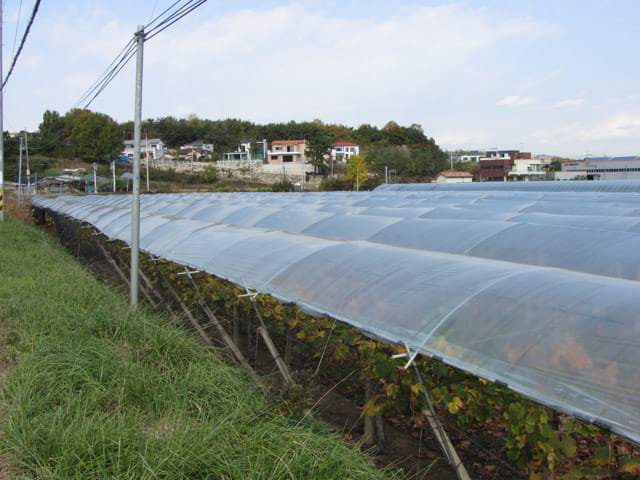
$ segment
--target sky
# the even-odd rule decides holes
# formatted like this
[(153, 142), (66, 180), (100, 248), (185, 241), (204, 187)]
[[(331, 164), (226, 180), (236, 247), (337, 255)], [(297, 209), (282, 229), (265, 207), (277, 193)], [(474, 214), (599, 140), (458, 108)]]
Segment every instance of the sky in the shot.
[[(416, 123), (445, 150), (517, 149), (534, 153), (580, 158), (590, 155), (640, 155), (640, 72), (638, 28), (640, 21), (640, 0), (494, 0), (461, 2), (401, 0), (308, 0), (292, 1), (210, 0), (188, 16), (145, 43), (142, 117), (149, 118), (196, 116), (203, 119), (237, 118), (257, 123), (316, 120), (358, 128), (362, 123), (382, 127), (391, 120), (406, 127)], [(176, 0), (42, 0), (29, 36), (3, 94), (5, 131), (36, 130), (46, 110), (69, 111), (118, 55), (140, 25), (148, 24)], [(88, 108), (108, 115), (119, 122), (134, 120), (135, 60), (131, 62)], [(2, 0), (3, 71), (5, 76), (33, 8), (33, 0)]]

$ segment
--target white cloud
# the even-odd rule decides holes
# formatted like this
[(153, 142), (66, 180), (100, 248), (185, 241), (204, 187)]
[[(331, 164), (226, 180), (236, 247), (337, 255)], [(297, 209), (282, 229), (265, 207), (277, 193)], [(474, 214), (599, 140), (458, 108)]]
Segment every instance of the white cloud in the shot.
[(640, 140), (640, 114), (625, 112), (612, 115), (596, 125), (582, 133), (583, 140), (607, 140), (635, 138)]
[(473, 148), (478, 148), (482, 145), (487, 143), (489, 136), (486, 132), (476, 131), (443, 131), (445, 132), (435, 134), (434, 138), (440, 146), (446, 149)]
[(569, 99), (565, 99), (558, 102), (552, 105), (553, 108), (560, 108), (573, 107), (581, 105), (586, 101), (582, 98), (571, 98)]
[[(202, 22), (178, 37), (168, 35), (156, 37), (145, 51), (150, 65), (160, 65), (172, 58), (170, 70), (165, 68), (159, 81), (169, 88), (190, 84), (189, 92), (208, 92), (198, 98), (201, 115), (210, 116), (212, 111), (255, 119), (260, 110), (263, 119), (282, 120), (320, 117), (328, 121), (359, 117), (363, 121), (374, 123), (384, 121), (364, 112), (377, 109), (389, 120), (420, 105), (425, 112), (433, 102), (440, 101), (443, 93), (451, 89), (451, 80), (469, 75), (464, 64), (481, 52), (510, 39), (548, 35), (557, 30), (545, 22), (495, 18), (488, 10), (466, 8), (459, 4), (405, 9), (396, 15), (382, 20), (371, 17), (349, 18), (333, 17), (299, 4), (290, 4), (267, 10), (241, 10)], [(414, 116), (411, 122), (424, 122)]]
[(535, 98), (530, 97), (523, 97), (515, 95), (507, 96), (500, 100), (496, 104), (497, 106), (518, 107), (526, 106), (536, 102)]

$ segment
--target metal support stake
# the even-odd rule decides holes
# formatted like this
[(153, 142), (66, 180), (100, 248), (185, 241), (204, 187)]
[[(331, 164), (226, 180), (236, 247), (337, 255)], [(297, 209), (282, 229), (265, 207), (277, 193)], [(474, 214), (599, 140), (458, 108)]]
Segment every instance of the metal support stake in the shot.
[(160, 268), (155, 260), (153, 260), (153, 264), (155, 265), (156, 269), (159, 274), (172, 297), (177, 301), (184, 313), (204, 341), (209, 347), (213, 347), (213, 343), (211, 339), (200, 325), (186, 305), (182, 301), (180, 297), (164, 274)]
[(404, 368), (406, 370), (412, 365), (416, 373), (418, 380), (423, 388), (423, 393), (426, 400), (429, 412), (425, 415), (434, 434), (442, 450), (450, 464), (454, 469), (459, 480), (471, 480), (447, 434), (438, 418), (434, 409), (421, 375), (415, 363), (415, 359), (417, 356), (417, 352), (412, 353), (408, 345), (405, 342), (405, 347), (406, 353), (392, 356), (393, 359), (404, 358), (411, 358)]
[(261, 325), (257, 330), (259, 332), (276, 363), (276, 364), (286, 383), (290, 385), (296, 385), (291, 375), (287, 366), (280, 355), (271, 338), (261, 315), (256, 305), (255, 300), (258, 294), (257, 292), (252, 292), (245, 286), (247, 293), (238, 296), (238, 298), (247, 297), (249, 298), (257, 315)]
[(242, 353), (215, 316), (208, 307), (204, 298), (201, 292), (192, 276), (192, 272), (185, 268), (185, 273), (191, 281), (197, 296), (199, 304), (211, 322), (218, 332), (225, 343), (232, 352), (236, 359), (249, 373), (251, 377), (264, 391), (266, 389), (260, 378), (250, 365)]

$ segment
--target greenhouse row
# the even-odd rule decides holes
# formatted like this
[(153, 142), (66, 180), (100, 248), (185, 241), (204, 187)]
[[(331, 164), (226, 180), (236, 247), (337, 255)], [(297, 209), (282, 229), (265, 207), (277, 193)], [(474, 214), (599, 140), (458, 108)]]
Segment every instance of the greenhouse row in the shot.
[[(640, 248), (640, 183), (624, 181), (625, 189), (610, 186), (618, 182), (544, 182), (554, 186), (544, 188), (481, 185), (438, 187), (433, 185), (385, 186), (373, 192), (182, 194), (141, 195), (140, 250), (224, 278), (238, 285), (291, 302), (312, 313), (331, 316), (385, 341), (397, 343), (512, 389), (549, 406), (603, 426), (640, 443)], [(131, 196), (86, 196), (36, 197), (34, 205), (92, 225), (109, 238), (131, 243)]]

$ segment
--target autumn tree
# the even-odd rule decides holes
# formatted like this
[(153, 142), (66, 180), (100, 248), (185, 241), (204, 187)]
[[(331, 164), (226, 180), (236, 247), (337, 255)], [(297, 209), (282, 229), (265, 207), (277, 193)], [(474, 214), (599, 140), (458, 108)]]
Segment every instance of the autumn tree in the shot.
[(357, 189), (365, 183), (367, 179), (367, 174), (368, 172), (366, 166), (365, 157), (358, 155), (352, 155), (347, 162), (347, 175), (353, 182)]

